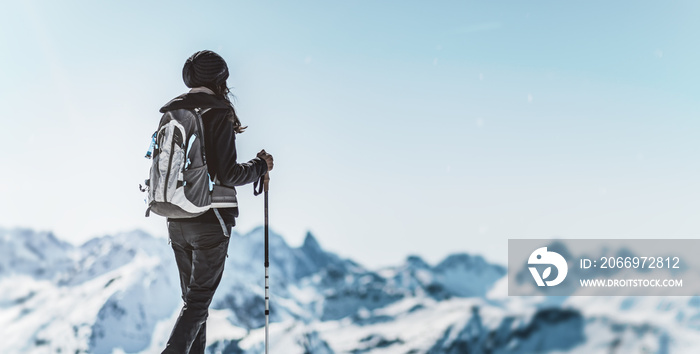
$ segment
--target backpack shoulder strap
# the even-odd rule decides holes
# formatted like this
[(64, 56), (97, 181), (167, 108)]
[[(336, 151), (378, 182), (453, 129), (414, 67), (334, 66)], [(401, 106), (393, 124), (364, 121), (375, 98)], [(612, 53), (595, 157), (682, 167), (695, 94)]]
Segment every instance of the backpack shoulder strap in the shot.
[(202, 115), (210, 110), (212, 108), (207, 108), (203, 110), (200, 108), (194, 108), (193, 111), (195, 112), (197, 129), (199, 134), (201, 138), (202, 150), (201, 148), (202, 156), (202, 160), (205, 165), (207, 164), (206, 157), (205, 145), (204, 130), (202, 118)]

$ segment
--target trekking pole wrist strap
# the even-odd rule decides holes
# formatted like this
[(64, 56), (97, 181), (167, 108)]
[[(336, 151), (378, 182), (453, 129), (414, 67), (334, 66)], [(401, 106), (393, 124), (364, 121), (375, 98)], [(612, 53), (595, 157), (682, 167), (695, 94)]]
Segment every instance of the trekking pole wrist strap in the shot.
[(260, 178), (255, 181), (254, 184), (253, 192), (255, 196), (262, 194), (264, 190), (265, 178), (266, 173), (265, 175), (260, 176)]

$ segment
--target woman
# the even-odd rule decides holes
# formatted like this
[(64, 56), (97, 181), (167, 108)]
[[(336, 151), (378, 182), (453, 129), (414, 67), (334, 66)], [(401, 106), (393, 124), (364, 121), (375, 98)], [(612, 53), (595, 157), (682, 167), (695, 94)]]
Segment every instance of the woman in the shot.
[[(168, 218), (168, 230), (179, 272), (184, 305), (163, 353), (204, 353), (206, 342), (206, 321), (210, 303), (222, 276), (229, 240), (230, 231), (239, 212), (237, 208), (212, 209), (197, 217), (188, 219)], [(160, 109), (161, 113), (180, 108), (209, 110), (202, 115), (206, 158), (210, 176), (222, 185), (232, 187), (254, 182), (273, 168), (273, 158), (263, 150), (258, 153), (257, 157), (245, 163), (237, 163), (235, 144), (235, 135), (244, 132), (229, 96), (230, 92), (226, 83), (229, 73), (226, 63), (222, 57), (210, 50), (195, 52), (186, 62), (183, 68), (183, 79), (187, 87), (192, 88), (189, 92), (175, 98)]]

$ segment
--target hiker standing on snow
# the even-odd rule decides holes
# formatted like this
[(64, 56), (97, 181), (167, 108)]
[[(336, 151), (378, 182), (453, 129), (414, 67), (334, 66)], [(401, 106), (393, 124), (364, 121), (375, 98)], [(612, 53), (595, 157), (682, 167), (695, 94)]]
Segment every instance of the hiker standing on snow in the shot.
[[(230, 232), (238, 215), (238, 207), (211, 209), (197, 217), (184, 219), (168, 218), (168, 231), (178, 268), (184, 305), (171, 334), (163, 353), (204, 353), (206, 345), (206, 322), (209, 306), (222, 277), (229, 241)], [(184, 82), (191, 91), (175, 98), (160, 109), (161, 113), (178, 109), (201, 109), (204, 134), (206, 161), (211, 179), (223, 186), (231, 187), (253, 183), (273, 168), (273, 157), (263, 150), (258, 153), (257, 157), (245, 163), (238, 163), (235, 145), (235, 135), (244, 132), (229, 96), (230, 92), (226, 83), (229, 74), (227, 65), (223, 58), (214, 52), (206, 50), (194, 53), (185, 63), (182, 74)]]

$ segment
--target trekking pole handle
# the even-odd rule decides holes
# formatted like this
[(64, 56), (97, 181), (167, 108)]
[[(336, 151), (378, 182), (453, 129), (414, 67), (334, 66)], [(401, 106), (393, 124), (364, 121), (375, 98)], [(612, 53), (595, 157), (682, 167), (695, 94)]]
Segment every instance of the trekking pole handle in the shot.
[(264, 175), (263, 182), (264, 186), (263, 188), (264, 192), (270, 191), (269, 190), (269, 182), (270, 178), (269, 176), (269, 172), (268, 172)]

